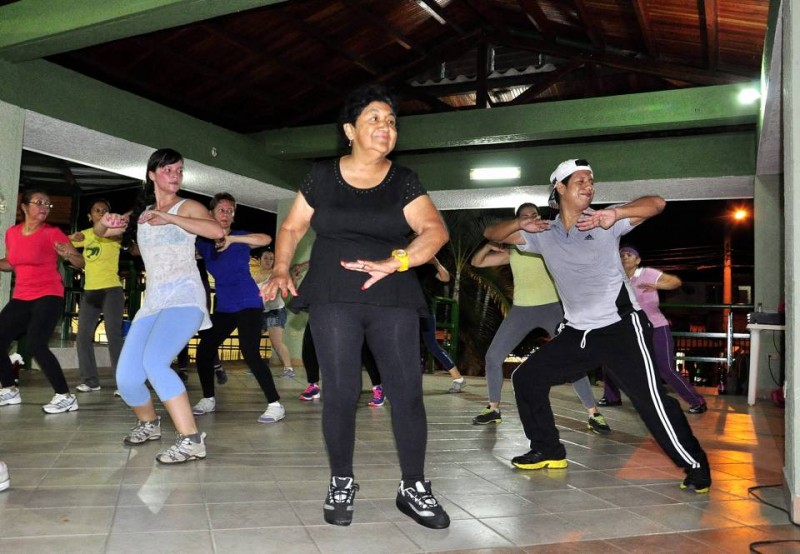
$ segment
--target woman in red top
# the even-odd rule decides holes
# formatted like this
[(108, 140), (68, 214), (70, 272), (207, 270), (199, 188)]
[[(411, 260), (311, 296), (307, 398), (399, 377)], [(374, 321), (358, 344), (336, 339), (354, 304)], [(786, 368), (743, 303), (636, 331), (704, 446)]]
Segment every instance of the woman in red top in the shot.
[(64, 287), (58, 266), (60, 257), (78, 269), (84, 266), (84, 258), (72, 245), (68, 238), (60, 229), (45, 222), (53, 206), (46, 193), (36, 188), (23, 191), (20, 207), (24, 217), (22, 222), (8, 229), (5, 236), (6, 256), (0, 260), (0, 270), (15, 272), (15, 282), (12, 298), (0, 313), (0, 406), (19, 404), (22, 400), (15, 384), (12, 366), (7, 353), (12, 342), (25, 336), (28, 349), (53, 387), (56, 395), (42, 409), (47, 413), (62, 413), (78, 410), (76, 397), (71, 394), (59, 362), (48, 346), (48, 341), (63, 311), (64, 299)]

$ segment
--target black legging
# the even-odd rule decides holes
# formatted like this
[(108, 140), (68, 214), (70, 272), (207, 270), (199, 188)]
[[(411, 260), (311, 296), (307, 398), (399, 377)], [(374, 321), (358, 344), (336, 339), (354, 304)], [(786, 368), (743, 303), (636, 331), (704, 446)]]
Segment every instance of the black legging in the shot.
[(69, 389), (59, 362), (48, 346), (48, 342), (63, 311), (64, 298), (56, 296), (46, 296), (33, 300), (25, 300), (11, 299), (0, 313), (0, 384), (4, 389), (15, 385), (13, 368), (7, 353), (13, 341), (25, 336), (27, 349), (39, 365), (56, 393), (61, 394), (69, 394)]
[(268, 401), (273, 402), (280, 400), (269, 366), (261, 356), (260, 349), (262, 308), (250, 308), (231, 313), (223, 312), (216, 312), (211, 314), (212, 328), (200, 332), (200, 341), (197, 351), (197, 370), (205, 398), (215, 397), (214, 366), (214, 359), (222, 342), (230, 336), (234, 329), (238, 327), (239, 347), (248, 366), (257, 380)]
[[(307, 382), (314, 385), (320, 381), (320, 368), (310, 327), (307, 323), (304, 332), (302, 347), (302, 356), (303, 364), (307, 374)], [(381, 384), (381, 378), (374, 358), (365, 341), (362, 350), (362, 363), (370, 378), (373, 387)]]
[(332, 476), (353, 476), (353, 456), (355, 437), (355, 416), (361, 389), (361, 346), (366, 341), (381, 371), (384, 389), (391, 400), (390, 407), (403, 480), (412, 481), (424, 479), (424, 467), (427, 438), (427, 425), (422, 389), (422, 375), (419, 369), (419, 316), (413, 309), (354, 304), (312, 304), (309, 319), (318, 356), (325, 361), (322, 370), (324, 374), (326, 392), (322, 415), (323, 433), (327, 447)]

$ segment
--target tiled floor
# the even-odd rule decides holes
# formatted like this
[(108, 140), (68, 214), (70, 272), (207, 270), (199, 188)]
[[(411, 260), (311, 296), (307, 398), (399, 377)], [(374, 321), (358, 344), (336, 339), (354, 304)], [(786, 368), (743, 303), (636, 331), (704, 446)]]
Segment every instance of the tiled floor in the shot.
[[(208, 459), (169, 468), (154, 463), (154, 454), (169, 441), (170, 423), (164, 424), (165, 438), (134, 449), (122, 445), (122, 437), (134, 422), (130, 411), (113, 394), (109, 378), (102, 391), (81, 395), (79, 412), (46, 416), (40, 408), (53, 394), (39, 373), (23, 372), (23, 405), (0, 407), (0, 456), (10, 467), (12, 487), (0, 496), (0, 552), (110, 552), (236, 553), (241, 552), (401, 553), (455, 551), (467, 552), (748, 552), (751, 541), (800, 539), (785, 513), (749, 497), (747, 487), (780, 483), (783, 460), (783, 411), (764, 401), (749, 409), (743, 397), (708, 397), (710, 411), (690, 419), (712, 462), (714, 483), (710, 496), (679, 490), (682, 473), (657, 449), (629, 404), (603, 411), (615, 431), (605, 438), (586, 431), (586, 417), (570, 386), (553, 388), (552, 400), (571, 464), (567, 470), (515, 471), (508, 459), (527, 450), (507, 382), (503, 425), (487, 427), (473, 426), (470, 418), (482, 409), (486, 384), (473, 377), (462, 395), (446, 394), (449, 380), (444, 374), (424, 377), (430, 433), (426, 473), (453, 520), (449, 530), (435, 531), (418, 526), (393, 506), (399, 470), (390, 425), (390, 407), (368, 408), (366, 386), (358, 416), (355, 475), (360, 485), (353, 525), (345, 529), (324, 524), (321, 511), (329, 471), (320, 431), (321, 402), (302, 403), (295, 399), (304, 386), (302, 368), (295, 379), (276, 378), (287, 409), (287, 419), (271, 426), (255, 423), (265, 405), (254, 379), (240, 367), (229, 366), (230, 383), (218, 389), (218, 412), (198, 418), (202, 429), (208, 433)], [(784, 505), (780, 487), (758, 491), (772, 504)], [(797, 544), (786, 543), (761, 549), (765, 552), (799, 552)], [(200, 397), (196, 375), (189, 382), (192, 399)], [(77, 385), (76, 372), (68, 371), (68, 380)]]

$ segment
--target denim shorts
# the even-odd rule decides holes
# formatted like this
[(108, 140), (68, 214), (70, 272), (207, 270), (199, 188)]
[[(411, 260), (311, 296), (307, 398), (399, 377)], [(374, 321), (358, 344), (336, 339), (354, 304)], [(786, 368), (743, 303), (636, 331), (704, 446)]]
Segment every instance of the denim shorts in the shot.
[(272, 327), (277, 327), (284, 328), (287, 322), (287, 312), (285, 307), (274, 310), (263, 312), (262, 327), (262, 331)]

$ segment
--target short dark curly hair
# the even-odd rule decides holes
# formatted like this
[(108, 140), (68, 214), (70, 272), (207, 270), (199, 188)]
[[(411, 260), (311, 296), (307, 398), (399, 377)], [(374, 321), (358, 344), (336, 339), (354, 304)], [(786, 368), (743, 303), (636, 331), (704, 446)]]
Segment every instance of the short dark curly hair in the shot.
[(388, 104), (396, 116), (398, 110), (397, 99), (392, 92), (383, 85), (375, 84), (366, 84), (352, 91), (348, 96), (340, 112), (339, 116), (337, 129), (342, 144), (347, 144), (349, 140), (344, 132), (344, 124), (349, 123), (355, 125), (356, 120), (366, 107), (371, 103), (376, 101)]

